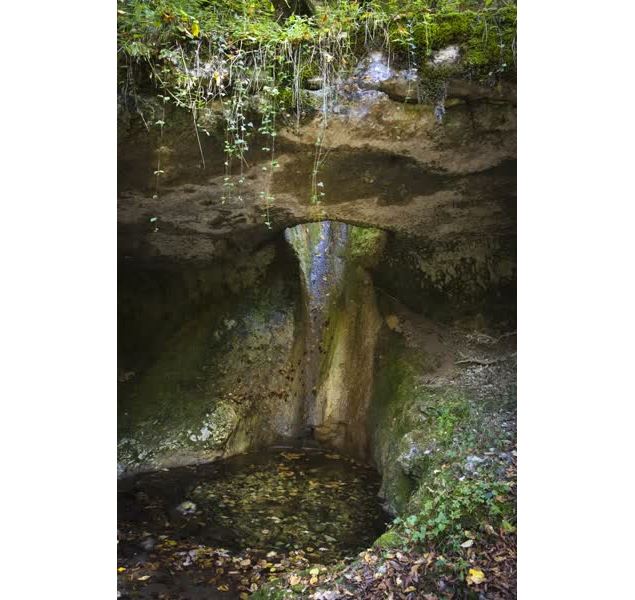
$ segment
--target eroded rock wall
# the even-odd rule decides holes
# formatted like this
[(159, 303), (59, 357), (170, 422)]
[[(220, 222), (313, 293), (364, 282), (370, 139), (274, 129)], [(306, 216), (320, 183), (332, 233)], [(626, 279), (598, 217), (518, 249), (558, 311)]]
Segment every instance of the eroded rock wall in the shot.
[[(120, 163), (118, 218), (121, 271), (120, 308), (121, 369), (120, 454), (126, 468), (140, 468), (223, 456), (264, 445), (282, 437), (306, 435), (308, 425), (321, 443), (361, 456), (371, 456), (383, 474), (388, 505), (397, 512), (414, 486), (407, 453), (430, 436), (416, 407), (448, 403), (460, 371), (454, 363), (464, 358), (452, 341), (455, 330), (503, 333), (515, 330), (516, 147), (515, 90), (510, 84), (486, 87), (459, 80), (448, 81), (441, 119), (435, 104), (411, 103), (389, 78), (376, 88), (343, 94), (325, 122), (317, 109), (295, 126), (291, 118), (278, 134), (274, 167), (255, 133), (241, 173), (225, 173), (221, 108), (213, 103), (198, 114), (198, 122), (210, 135), (202, 136), (203, 166), (190, 114), (146, 103), (146, 121), (165, 117), (162, 132), (144, 126), (138, 115), (121, 112), (119, 147)], [(297, 224), (327, 220), (381, 229), (380, 237), (362, 236), (351, 246), (344, 287), (330, 303), (317, 378), (308, 388), (304, 371), (309, 312), (298, 261), (283, 241), (282, 231)], [(314, 418), (307, 420), (306, 401), (314, 386)], [(443, 390), (417, 392), (431, 377)], [(476, 378), (475, 390), (483, 379), (496, 369), (489, 368)], [(305, 93), (319, 99), (319, 84)], [(421, 327), (433, 332), (422, 342)], [(162, 176), (153, 175), (160, 161)]]
[(330, 312), (330, 323), (324, 343), (325, 357), (321, 366), (321, 375), (316, 401), (320, 416), (315, 432), (316, 439), (324, 444), (365, 459), (369, 458), (368, 412), (373, 386), (373, 367), (376, 341), (380, 320), (376, 305), (375, 294), (370, 277), (362, 268), (352, 263), (349, 270), (344, 292)]
[[(449, 86), (442, 122), (436, 117), (434, 104), (409, 104), (389, 99), (382, 91), (343, 95), (325, 122), (319, 112), (305, 117), (297, 128), (290, 115), (278, 133), (273, 166), (258, 133), (253, 134), (243, 167), (226, 174), (225, 167), (222, 106), (212, 103), (198, 114), (199, 126), (210, 134), (200, 136), (205, 163), (203, 167), (191, 115), (171, 107), (161, 137), (155, 128), (146, 129), (139, 115), (122, 111), (119, 133), (119, 192), (118, 215), (120, 254), (134, 257), (215, 260), (239, 249), (254, 248), (298, 223), (325, 219), (384, 229), (436, 241), (474, 234), (497, 238), (515, 227), (516, 110), (514, 89), (503, 91), (458, 81)], [(147, 100), (147, 123), (162, 116), (162, 108)], [(161, 176), (154, 176), (160, 163)]]
[[(131, 471), (212, 459), (233, 454), (273, 443), (277, 439), (296, 436), (302, 408), (298, 365), (301, 361), (303, 330), (298, 266), (295, 258), (283, 241), (263, 247), (251, 257), (251, 268), (238, 264), (189, 266), (127, 269), (119, 290), (121, 311), (120, 324), (119, 455), (120, 469)], [(165, 296), (156, 291), (166, 289)]]
[(489, 466), (510, 461), (515, 442), (516, 378), (515, 331), (505, 330), (509, 322), (492, 320), (488, 325), (473, 316), (472, 322), (441, 322), (411, 310), (402, 302), (379, 291), (380, 328), (375, 355), (373, 393), (369, 411), (372, 456), (382, 476), (381, 494), (387, 509), (394, 514), (417, 512), (423, 502), (429, 501), (436, 492), (431, 491), (450, 472), (455, 481), (475, 476), (479, 465)]

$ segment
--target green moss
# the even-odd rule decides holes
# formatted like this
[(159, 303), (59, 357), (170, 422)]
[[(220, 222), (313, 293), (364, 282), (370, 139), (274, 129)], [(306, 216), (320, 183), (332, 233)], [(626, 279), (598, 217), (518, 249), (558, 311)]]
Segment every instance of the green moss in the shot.
[(464, 47), (464, 59), (468, 69), (477, 74), (485, 75), (494, 72), (500, 74), (515, 71), (515, 62), (514, 49), (516, 37), (516, 13), (515, 6), (510, 7), (504, 7), (492, 15), (486, 14), (480, 15), (478, 19), (474, 22), (472, 34)]
[[(516, 35), (516, 5), (474, 2), (451, 3), (416, 0), (407, 3), (369, 2), (363, 5), (345, 0), (335, 0), (316, 7), (316, 15), (279, 13), (268, 1), (227, 0), (212, 3), (189, 0), (127, 0), (118, 15), (119, 64), (122, 86), (127, 87), (133, 74), (150, 79), (153, 86), (158, 81), (185, 105), (192, 100), (184, 91), (192, 92), (192, 84), (199, 84), (180, 70), (182, 56), (176, 48), (182, 48), (188, 54), (197, 39), (205, 42), (199, 49), (201, 62), (209, 60), (216, 64), (227, 62), (237, 47), (266, 57), (272, 71), (266, 75), (280, 91), (291, 91), (296, 81), (319, 75), (322, 51), (327, 47), (336, 59), (335, 68), (342, 71), (349, 69), (366, 50), (364, 42), (369, 28), (385, 33), (393, 49), (410, 58), (413, 53), (424, 59), (435, 50), (451, 44), (460, 44), (469, 68), (489, 66), (490, 71), (498, 71), (502, 63), (511, 66), (511, 47)], [(300, 62), (291, 59), (289, 49), (304, 48)], [(289, 94), (282, 94), (282, 106), (290, 106)], [(197, 101), (204, 106), (206, 96), (201, 96)], [(254, 66), (246, 63), (246, 74)]]
[(375, 541), (374, 545), (380, 548), (386, 549), (398, 547), (402, 545), (403, 540), (398, 532), (394, 530), (389, 530), (383, 534)]
[(278, 108), (282, 110), (288, 110), (294, 107), (293, 99), (294, 95), (292, 89), (285, 87), (280, 90), (278, 97)]
[[(412, 420), (410, 412), (406, 409), (413, 395), (413, 372), (407, 361), (402, 358), (403, 348), (400, 341), (400, 336), (388, 332), (388, 348), (386, 353), (378, 359), (376, 366), (375, 385), (370, 413), (374, 458), (382, 473), (382, 491), (388, 506), (393, 512), (398, 513), (404, 509), (414, 488), (414, 484), (403, 472), (396, 461), (401, 451), (400, 442), (404, 434), (416, 427), (416, 423)], [(387, 340), (384, 338), (384, 348)]]
[[(416, 490), (416, 486), (412, 479), (403, 473), (397, 462), (391, 462), (382, 470), (383, 484), (383, 491), (388, 507), (393, 514), (402, 514), (409, 504), (412, 494)], [(393, 455), (390, 461), (395, 461), (396, 457)]]
[[(428, 34), (431, 48), (441, 48), (453, 44), (459, 44), (467, 41), (471, 36), (475, 15), (473, 12), (454, 12), (439, 14), (433, 19), (428, 28)], [(425, 38), (425, 28), (419, 27), (419, 39), (423, 42)]]
[(377, 263), (380, 257), (386, 242), (386, 233), (382, 230), (372, 228), (352, 227), (350, 234), (350, 257), (355, 261), (365, 267), (370, 267)]
[(463, 440), (475, 416), (465, 395), (454, 387), (432, 388), (421, 384), (419, 378), (424, 372), (420, 353), (406, 346), (401, 335), (384, 330), (380, 337), (376, 367), (374, 395), (371, 404), (371, 427), (373, 434), (373, 453), (383, 477), (382, 492), (389, 507), (398, 515), (417, 508), (412, 493), (425, 488), (434, 478), (434, 473), (444, 462), (453, 460), (453, 446), (457, 437)]
[[(500, 464), (483, 462), (477, 477), (465, 476), (464, 464), (468, 455), (486, 452), (490, 446), (502, 448), (485, 406), (475, 407), (463, 392), (453, 387), (431, 388), (416, 384), (418, 370), (414, 354), (399, 341), (399, 335), (384, 336), (380, 351), (385, 357), (377, 372), (378, 387), (373, 402), (376, 442), (381, 453), (378, 458), (384, 480), (383, 491), (399, 516), (396, 533), (405, 544), (423, 542), (428, 547), (433, 544), (446, 550), (459, 551), (468, 530), (474, 535), (488, 535), (492, 528), (513, 531), (516, 522), (515, 499), (510, 482), (501, 479)], [(404, 469), (409, 473), (410, 492), (404, 501)], [(395, 468), (400, 463), (403, 469)]]
[(434, 401), (421, 408), (429, 413), (432, 426), (430, 433), (441, 443), (448, 443), (452, 438), (456, 429), (467, 422), (470, 416), (470, 407), (464, 395), (456, 390), (446, 390), (437, 397), (433, 397)]
[(308, 80), (312, 78), (320, 76), (320, 72), (319, 65), (315, 63), (311, 62), (307, 62), (302, 65), (300, 69), (300, 77), (303, 84)]
[(510, 4), (494, 10), (486, 10), (443, 11), (427, 15), (414, 27), (413, 36), (416, 44), (424, 56), (428, 56), (434, 51), (454, 44), (460, 47), (463, 59), (462, 64), (443, 67), (432, 67), (424, 63), (422, 69), (426, 80), (433, 78), (444, 79), (450, 76), (460, 76), (467, 73), (478, 78), (513, 72), (515, 68), (514, 48), (516, 37), (516, 5)]
[[(328, 323), (325, 328), (322, 338), (322, 343), (324, 350), (324, 354), (320, 362), (320, 368), (319, 379), (320, 385), (327, 378), (332, 365), (336, 351), (339, 345), (339, 341), (345, 338), (349, 324), (346, 312), (346, 303), (344, 297), (340, 297), (339, 302), (335, 300), (331, 302), (327, 310), (328, 318)], [(345, 282), (346, 285), (351, 286), (350, 279)]]

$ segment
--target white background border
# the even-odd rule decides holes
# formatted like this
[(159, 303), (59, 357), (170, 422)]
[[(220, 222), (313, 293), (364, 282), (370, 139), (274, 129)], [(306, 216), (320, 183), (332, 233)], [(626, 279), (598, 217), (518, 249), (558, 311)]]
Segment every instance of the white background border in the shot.
[[(520, 599), (625, 598), (632, 595), (633, 500), (630, 491), (634, 469), (633, 434), (634, 309), (634, 123), (632, 101), (633, 22), (629, 2), (523, 0), (519, 8), (519, 176), (518, 181), (519, 289), (519, 595)], [(116, 27), (115, 2), (30, 2), (3, 6), (2, 60), (2, 160), (1, 223), (2, 288), (1, 292), (2, 504), (2, 598), (109, 600), (115, 598), (116, 536)]]

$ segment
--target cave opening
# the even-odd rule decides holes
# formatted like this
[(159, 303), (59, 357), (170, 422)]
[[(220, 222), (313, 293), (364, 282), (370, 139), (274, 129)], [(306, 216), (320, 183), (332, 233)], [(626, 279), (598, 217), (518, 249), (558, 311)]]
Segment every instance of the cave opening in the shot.
[[(120, 376), (120, 454), (128, 463), (120, 481), (119, 508), (122, 543), (119, 553), (129, 559), (169, 549), (170, 560), (180, 556), (178, 569), (196, 562), (205, 569), (206, 561), (222, 563), (228, 559), (218, 548), (244, 560), (245, 573), (253, 574), (255, 565), (289, 561), (298, 568), (353, 557), (382, 533), (390, 520), (379, 493), (383, 483), (372, 455), (369, 413), (375, 340), (379, 323), (372, 282), (366, 270), (368, 258), (378, 251), (385, 234), (379, 230), (329, 220), (295, 225), (248, 257), (225, 264), (199, 264), (184, 269), (181, 265), (123, 270), (119, 296), (131, 299), (121, 309), (144, 306), (120, 320), (123, 367)], [(216, 583), (237, 589), (235, 580), (213, 572)], [(200, 549), (184, 556), (176, 552), (194, 545)], [(176, 568), (167, 559), (162, 569)]]
[(121, 86), (118, 105), (118, 432), (119, 533), (118, 590), (123, 598), (271, 598), (508, 597), (515, 578), (516, 226), (516, 14), (514, 2), (461, 7), (378, 2), (336, 3), (312, 1), (232, 2), (151, 7), (147, 2), (119, 12)]

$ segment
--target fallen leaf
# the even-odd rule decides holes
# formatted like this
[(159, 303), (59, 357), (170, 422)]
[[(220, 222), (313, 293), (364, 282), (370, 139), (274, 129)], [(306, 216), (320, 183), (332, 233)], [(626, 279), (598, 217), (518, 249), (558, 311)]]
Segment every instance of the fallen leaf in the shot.
[(478, 585), (485, 581), (485, 576), (482, 570), (478, 569), (469, 569), (469, 572), (466, 578), (468, 585), (473, 585), (471, 584)]
[(289, 584), (292, 586), (299, 584), (301, 582), (301, 578), (300, 577), (296, 575), (292, 575), (289, 579)]
[(138, 578), (136, 579), (139, 581), (145, 581), (149, 579), (150, 577), (150, 575), (145, 575)]
[(470, 539), (461, 544), (462, 549), (463, 548), (469, 548), (473, 545), (474, 541), (473, 539)]

